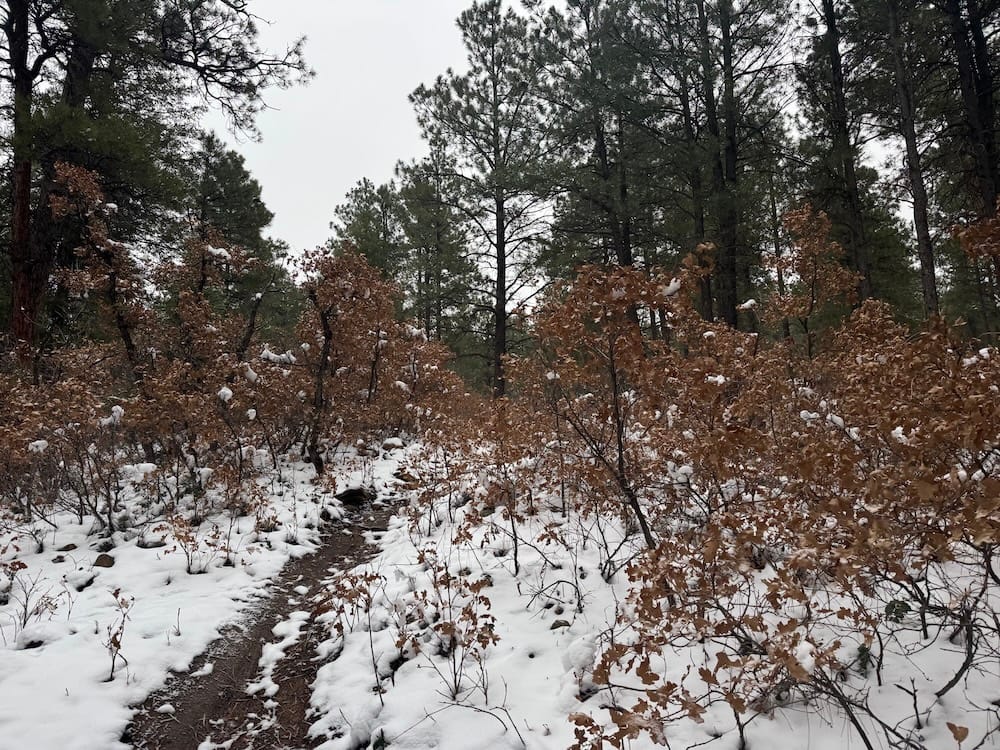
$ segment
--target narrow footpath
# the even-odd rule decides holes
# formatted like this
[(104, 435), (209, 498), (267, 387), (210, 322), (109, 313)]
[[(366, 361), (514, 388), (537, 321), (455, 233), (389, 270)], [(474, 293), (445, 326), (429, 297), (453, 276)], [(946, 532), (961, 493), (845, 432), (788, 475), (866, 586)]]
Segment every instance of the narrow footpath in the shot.
[[(331, 522), (325, 530), (322, 546), (313, 553), (289, 562), (268, 589), (266, 596), (245, 610), (240, 620), (220, 628), (220, 637), (196, 659), (187, 673), (178, 674), (140, 706), (120, 740), (138, 750), (292, 750), (315, 748), (328, 738), (309, 738), (311, 686), (323, 661), (316, 658), (316, 645), (329, 637), (316, 617), (325, 611), (326, 585), (337, 573), (362, 563), (378, 552), (372, 543), (382, 535), (399, 499), (387, 497), (350, 510), (342, 521)], [(277, 661), (273, 660), (277, 644), (291, 640), (286, 630), (289, 619), (299, 624), (298, 639), (286, 646)], [(251, 694), (247, 688), (263, 680), (276, 686), (278, 691), (269, 697), (263, 689)], [(262, 672), (261, 656), (268, 651)]]

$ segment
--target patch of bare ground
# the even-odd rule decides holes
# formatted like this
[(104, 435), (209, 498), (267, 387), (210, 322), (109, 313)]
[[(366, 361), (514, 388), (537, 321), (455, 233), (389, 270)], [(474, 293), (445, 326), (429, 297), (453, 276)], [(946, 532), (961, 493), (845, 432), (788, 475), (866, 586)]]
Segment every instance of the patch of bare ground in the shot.
[[(321, 547), (315, 552), (289, 562), (269, 588), (266, 597), (245, 610), (239, 621), (221, 627), (219, 638), (194, 661), (189, 672), (174, 675), (169, 682), (140, 705), (121, 739), (138, 750), (196, 750), (206, 739), (232, 750), (266, 750), (314, 748), (325, 739), (309, 739), (311, 686), (322, 663), (316, 656), (316, 645), (329, 636), (316, 619), (323, 609), (324, 582), (338, 571), (348, 569), (372, 557), (377, 550), (367, 540), (384, 530), (394, 508), (390, 499), (383, 503), (367, 504), (327, 527)], [(259, 662), (265, 644), (276, 641), (273, 629), (294, 611), (308, 611), (309, 617), (301, 626), (299, 640), (287, 648), (270, 676), (278, 690), (274, 696), (248, 695), (247, 688), (260, 674)], [(173, 711), (160, 711), (167, 703)]]

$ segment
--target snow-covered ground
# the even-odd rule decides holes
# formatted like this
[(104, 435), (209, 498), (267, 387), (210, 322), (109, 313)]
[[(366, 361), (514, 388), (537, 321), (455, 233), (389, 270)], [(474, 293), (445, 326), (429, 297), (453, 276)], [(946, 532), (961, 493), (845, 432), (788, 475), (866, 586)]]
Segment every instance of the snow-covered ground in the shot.
[[(611, 673), (612, 686), (595, 684), (594, 670), (604, 647), (634, 637), (621, 617), (629, 583), (623, 568), (609, 565), (609, 549), (620, 562), (639, 553), (640, 541), (625, 538), (617, 521), (566, 515), (539, 493), (533, 513), (512, 526), (503, 508), (486, 508), (473, 475), (462, 491), (423, 504), (412, 491), (409, 512), (397, 515), (379, 541), (382, 552), (370, 562), (331, 578), (332, 608), (321, 616), (328, 635), (316, 654), (322, 663), (312, 692), (312, 733), (324, 750), (394, 748), (454, 750), (592, 747), (581, 739), (588, 721), (610, 728), (618, 707), (632, 707), (643, 687), (634, 674)], [(332, 489), (315, 486), (311, 467), (288, 464), (269, 489), (268, 504), (281, 523), (271, 532), (255, 534), (251, 518), (236, 519), (230, 544), (235, 565), (227, 565), (225, 552), (208, 544), (213, 528), (228, 529), (229, 516), (222, 514), (202, 523), (196, 561), (205, 574), (187, 574), (188, 560), (167, 529), (115, 535), (111, 567), (100, 567), (99, 539), (68, 515), (57, 516), (40, 552), (30, 551), (31, 539), (8, 545), (2, 561), (23, 561), (0, 613), (0, 750), (108, 750), (127, 747), (118, 741), (135, 705), (164, 684), (170, 672), (184, 673), (224, 626), (260, 598), (286, 561), (316, 548), (322, 511), (338, 519), (343, 513)], [(959, 748), (952, 726), (971, 729), (964, 748), (1000, 745), (1000, 732), (989, 702), (1000, 698), (1000, 663), (988, 669), (981, 663), (940, 700), (932, 695), (954, 675), (962, 659), (962, 646), (943, 637), (924, 644), (912, 627), (893, 635), (879, 686), (871, 671), (847, 670), (837, 678), (893, 726), (925, 748)], [(746, 714), (746, 746), (822, 750), (866, 747), (846, 715), (830, 702), (804, 701), (794, 687), (772, 704)], [(733, 713), (724, 701), (715, 701), (699, 721), (677, 717), (663, 729), (671, 747), (742, 748)], [(339, 489), (366, 484), (398, 493), (397, 468), (417, 452), (412, 448), (330, 465)], [(259, 677), (247, 692), (281, 693), (271, 678), (288, 645), (298, 639), (306, 613), (293, 610), (264, 650)], [(713, 656), (691, 647), (653, 659), (657, 680), (684, 682)], [(411, 466), (415, 489), (434, 481), (434, 465)], [(868, 719), (861, 718), (876, 748), (892, 747)], [(640, 732), (626, 747), (655, 747), (648, 732)], [(800, 647), (795, 656), (808, 672), (812, 654)], [(921, 710), (917, 729), (912, 691)], [(166, 545), (148, 547), (161, 536)]]
[[(89, 522), (81, 526), (71, 513), (53, 515), (54, 526), (40, 534), (44, 550), (36, 552), (36, 540), (22, 536), (0, 537), (1, 562), (23, 564), (4, 594), (9, 601), (0, 607), (0, 750), (105, 750), (128, 747), (118, 742), (135, 706), (164, 684), (170, 672), (184, 673), (224, 626), (266, 595), (268, 585), (289, 559), (312, 552), (320, 541), (321, 514), (337, 520), (344, 512), (332, 489), (316, 487), (311, 466), (290, 463), (282, 467), (282, 480), (268, 482), (267, 514), (277, 518), (272, 531), (256, 533), (254, 517), (231, 518), (226, 512), (207, 518), (198, 529), (195, 542), (188, 544), (194, 566), (203, 574), (187, 574), (188, 558), (164, 522), (149, 523), (142, 534), (135, 531), (114, 534), (113, 546), (101, 553), (108, 540), (91, 534)], [(399, 451), (376, 458), (347, 458), (328, 467), (340, 489), (365, 482), (383, 490), (397, 468)]]
[[(317, 718), (312, 730), (323, 750), (381, 748), (458, 750), (574, 748), (583, 716), (612, 729), (615, 707), (632, 707), (644, 686), (633, 674), (611, 674), (616, 687), (595, 687), (592, 675), (601, 650), (613, 639), (628, 642), (628, 627), (618, 619), (629, 582), (621, 570), (607, 578), (607, 549), (615, 549), (623, 537), (614, 522), (568, 518), (539, 501), (539, 513), (517, 525), (517, 572), (510, 523), (502, 507), (476, 521), (469, 536), (464, 525), (468, 496), (424, 506), (410, 518), (396, 517), (381, 542), (383, 551), (376, 559), (346, 574), (351, 582), (337, 587), (343, 605), (327, 615), (331, 638), (319, 648), (327, 662), (320, 670), (311, 701)], [(1000, 745), (1000, 729), (988, 703), (1000, 697), (1000, 664), (967, 675), (960, 686), (939, 700), (933, 694), (954, 675), (962, 661), (962, 647), (943, 637), (924, 644), (910, 628), (887, 647), (880, 686), (873, 672), (850, 669), (837, 676), (851, 693), (913, 741), (912, 748), (959, 748), (954, 732), (970, 728), (967, 749), (986, 736), (985, 748)], [(772, 704), (744, 715), (746, 747), (833, 750), (866, 747), (847, 716), (830, 701), (804, 700), (793, 685)], [(671, 748), (708, 747), (733, 750), (743, 748), (730, 705), (716, 700), (699, 722), (681, 716), (663, 728)], [(679, 650), (651, 663), (657, 679), (689, 684), (698, 667), (715, 660), (702, 648)], [(892, 747), (878, 727), (862, 715), (861, 722), (876, 748)], [(635, 749), (657, 746), (644, 731), (623, 746)], [(814, 668), (804, 643), (796, 655), (806, 672)], [(627, 540), (618, 552), (625, 559), (638, 549)], [(920, 705), (919, 729), (914, 714), (915, 699)]]

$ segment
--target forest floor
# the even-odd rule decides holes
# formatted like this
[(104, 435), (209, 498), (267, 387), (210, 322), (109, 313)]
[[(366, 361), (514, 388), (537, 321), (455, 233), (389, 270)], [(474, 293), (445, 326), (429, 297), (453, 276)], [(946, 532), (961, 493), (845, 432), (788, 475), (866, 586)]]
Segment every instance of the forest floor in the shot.
[[(311, 687), (321, 663), (316, 658), (316, 647), (328, 637), (328, 627), (317, 620), (327, 603), (326, 587), (334, 576), (368, 560), (379, 551), (372, 545), (383, 533), (394, 508), (391, 496), (348, 511), (346, 518), (327, 528), (315, 553), (290, 561), (270, 586), (267, 597), (248, 609), (237, 621), (220, 628), (220, 637), (193, 663), (190, 672), (177, 675), (143, 702), (121, 740), (140, 750), (185, 750), (214, 747), (230, 750), (312, 748), (326, 740), (309, 736)], [(280, 627), (290, 621), (297, 627)]]
[[(404, 504), (401, 481), (394, 477), (405, 457), (395, 442), (387, 451), (345, 451), (329, 462), (328, 480), (317, 484), (313, 467), (288, 459), (260, 486), (266, 497), (257, 519), (218, 511), (181, 536), (150, 504), (141, 467), (123, 466), (123, 511), (136, 521), (131, 528), (103, 534), (94, 521), (58, 507), (31, 526), (0, 533), (0, 576), (0, 750), (90, 750), (211, 747), (220, 742), (226, 748), (304, 747), (310, 687), (319, 664), (312, 663), (317, 639), (329, 636), (314, 619), (323, 609), (324, 592), (335, 571), (350, 570), (375, 555), (374, 543), (398, 504)], [(360, 507), (350, 504), (359, 491), (367, 497)]]
[[(609, 732), (645, 685), (623, 670), (598, 677), (598, 657), (607, 644), (635, 642), (622, 616), (632, 585), (628, 565), (642, 556), (642, 541), (617, 518), (565, 512), (551, 488), (530, 493), (530, 514), (513, 518), (486, 490), (490, 477), (475, 469), (450, 479), (455, 464), (387, 440), (380, 451), (353, 452), (330, 462), (329, 480), (317, 484), (312, 467), (289, 461), (267, 491), (273, 530), (262, 532), (250, 518), (235, 518), (227, 559), (211, 544), (181, 555), (157, 522), (140, 534), (103, 539), (71, 517), (56, 516), (54, 530), (20, 540), (19, 570), (0, 613), (0, 750), (428, 750), (556, 750), (599, 747), (582, 733), (591, 722)], [(993, 747), (1000, 734), (997, 667), (992, 655), (943, 700), (933, 697), (962, 664), (962, 648), (945, 637), (921, 640), (917, 612), (894, 619), (891, 646), (877, 672), (852, 666), (843, 669), (836, 683), (904, 734), (909, 748), (957, 750), (953, 727), (970, 727), (975, 747)], [(710, 701), (699, 721), (679, 715), (663, 726), (673, 748), (724, 750), (766, 747), (841, 750), (900, 747), (879, 737), (880, 724), (861, 716), (870, 744), (838, 707), (814, 699), (803, 690), (750, 713), (740, 727), (725, 700)], [(659, 684), (694, 682), (719, 656), (698, 644), (664, 649), (649, 661)], [(653, 750), (655, 739), (637, 731), (631, 750)], [(224, 513), (203, 523), (204, 535), (228, 522)], [(843, 641), (846, 665), (854, 643)]]

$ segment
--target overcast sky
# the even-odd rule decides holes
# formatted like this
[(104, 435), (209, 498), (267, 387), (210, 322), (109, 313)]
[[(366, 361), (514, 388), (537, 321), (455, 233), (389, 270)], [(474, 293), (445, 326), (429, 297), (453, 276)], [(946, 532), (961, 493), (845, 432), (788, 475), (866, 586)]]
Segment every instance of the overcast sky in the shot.
[[(377, 183), (391, 178), (396, 161), (421, 156), (424, 149), (407, 95), (422, 82), (429, 82), (450, 66), (462, 70), (466, 59), (455, 21), (472, 0), (256, 0), (251, 4), (256, 13), (272, 22), (268, 27), (261, 23), (261, 37), (265, 46), (275, 49), (304, 34), (307, 38), (305, 57), (317, 75), (307, 86), (267, 93), (267, 103), (273, 107), (258, 119), (261, 142), (238, 142), (232, 135), (220, 133), (246, 157), (248, 168), (263, 187), (263, 198), (276, 217), (268, 233), (289, 243), (294, 252), (321, 244), (329, 237), (333, 209), (360, 178), (368, 177)], [(221, 127), (218, 117), (209, 117), (208, 127)]]

